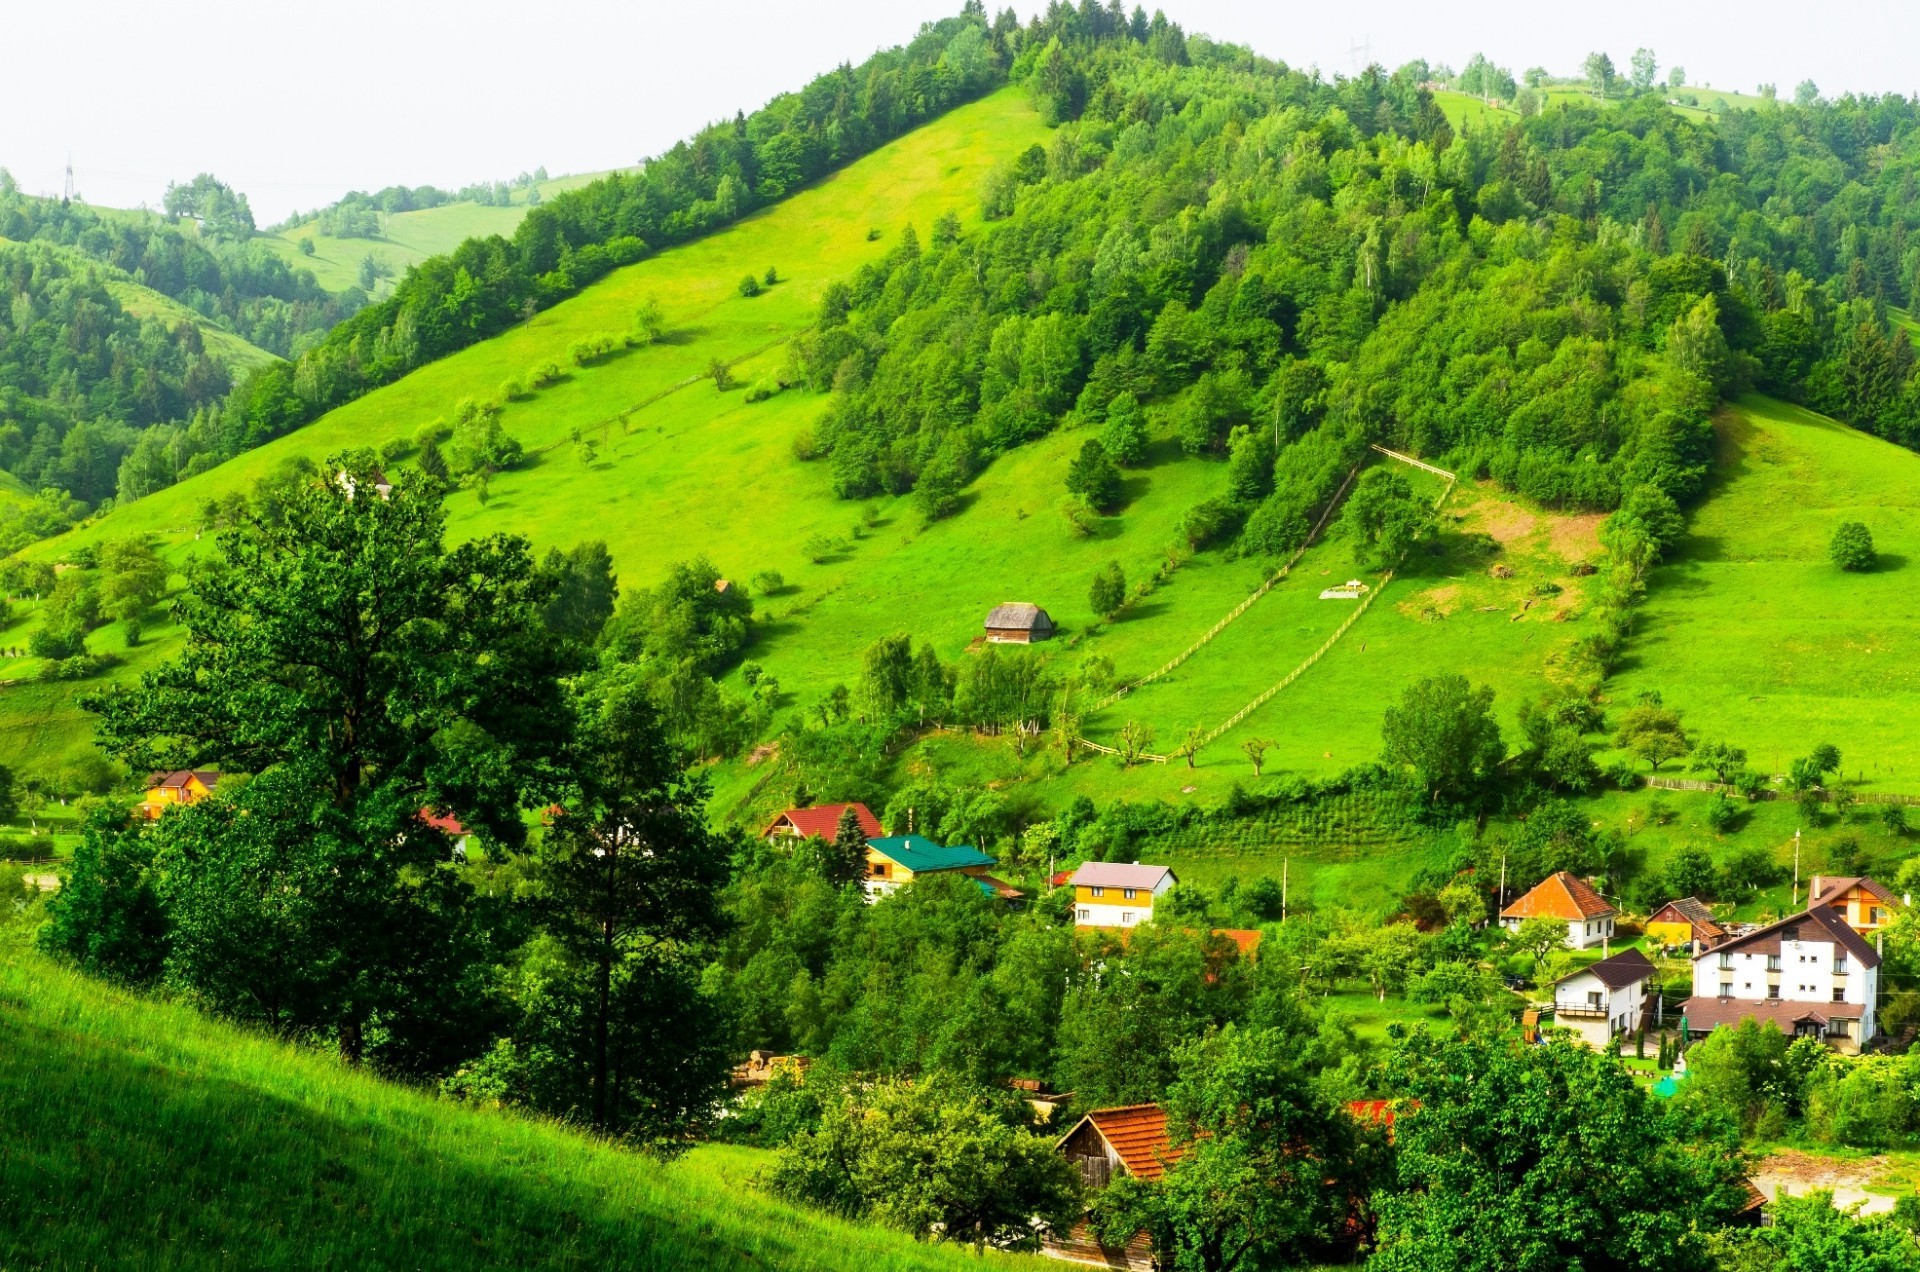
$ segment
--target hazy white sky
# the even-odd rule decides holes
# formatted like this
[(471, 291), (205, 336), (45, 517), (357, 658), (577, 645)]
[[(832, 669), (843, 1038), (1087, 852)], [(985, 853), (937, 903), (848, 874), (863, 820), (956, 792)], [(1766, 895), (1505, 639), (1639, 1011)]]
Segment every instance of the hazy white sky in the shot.
[[(958, 11), (961, 0), (701, 0), (686, 2), (587, 0), (343, 0), (295, 5), (268, 0), (0, 0), (6, 71), (0, 79), (0, 159), (30, 192), (58, 192), (70, 151), (80, 194), (100, 204), (157, 204), (167, 182), (209, 170), (248, 193), (262, 224), (360, 189), (396, 183), (456, 186), (546, 166), (553, 175), (632, 163), (715, 118), (753, 107), (836, 63), (909, 38), (921, 21)], [(1690, 82), (1751, 91), (1762, 80), (1778, 83), (1784, 96), (1805, 77), (1827, 92), (1920, 90), (1920, 6), (1909, 0), (1755, 0), (1711, 4), (1629, 0), (1581, 6), (1526, 0), (1381, 0), (1373, 4), (1174, 0), (1164, 7), (1182, 25), (1301, 66), (1348, 72), (1359, 42), (1389, 68), (1417, 56), (1459, 65), (1477, 50), (1518, 72), (1532, 64), (1571, 74), (1589, 49), (1605, 49), (1622, 68), (1639, 45), (1687, 68)], [(1024, 18), (1036, 0), (1018, 0)]]

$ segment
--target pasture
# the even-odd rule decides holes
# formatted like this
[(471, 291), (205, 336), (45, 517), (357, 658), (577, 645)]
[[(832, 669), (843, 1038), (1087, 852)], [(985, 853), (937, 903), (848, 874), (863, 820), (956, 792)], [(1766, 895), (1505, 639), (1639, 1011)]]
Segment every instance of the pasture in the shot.
[[(1657, 690), (1701, 738), (1721, 738), (1747, 749), (1753, 768), (1774, 775), (1822, 741), (1841, 748), (1845, 776), (1871, 789), (1920, 793), (1920, 736), (1911, 725), (1920, 703), (1920, 597), (1912, 576), (1920, 555), (1920, 455), (1794, 406), (1754, 395), (1723, 411), (1716, 422), (1717, 452), (1709, 495), (1692, 513), (1686, 537), (1654, 573), (1625, 664), (1609, 688), (1616, 702)], [(1878, 568), (1866, 573), (1842, 572), (1827, 559), (1828, 540), (1843, 520), (1867, 524), (1881, 558)]]

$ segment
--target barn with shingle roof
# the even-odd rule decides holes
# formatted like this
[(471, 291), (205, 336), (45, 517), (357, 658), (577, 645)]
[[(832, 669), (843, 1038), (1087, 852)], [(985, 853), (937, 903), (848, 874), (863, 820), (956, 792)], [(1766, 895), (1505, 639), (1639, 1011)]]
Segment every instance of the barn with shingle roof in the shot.
[(1054, 629), (1049, 614), (1037, 605), (1024, 602), (1008, 602), (995, 606), (985, 619), (985, 637), (991, 643), (1031, 643), (1051, 638)]

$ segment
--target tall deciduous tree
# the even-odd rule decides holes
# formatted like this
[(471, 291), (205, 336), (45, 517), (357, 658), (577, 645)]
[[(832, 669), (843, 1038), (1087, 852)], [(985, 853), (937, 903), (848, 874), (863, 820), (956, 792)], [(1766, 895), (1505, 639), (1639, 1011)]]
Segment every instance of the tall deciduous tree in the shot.
[(1473, 688), (1463, 675), (1448, 673), (1421, 680), (1405, 690), (1399, 705), (1388, 709), (1382, 726), (1385, 762), (1409, 770), (1433, 803), (1469, 801), (1478, 795), (1506, 753), (1491, 707), (1494, 692), (1488, 687)]

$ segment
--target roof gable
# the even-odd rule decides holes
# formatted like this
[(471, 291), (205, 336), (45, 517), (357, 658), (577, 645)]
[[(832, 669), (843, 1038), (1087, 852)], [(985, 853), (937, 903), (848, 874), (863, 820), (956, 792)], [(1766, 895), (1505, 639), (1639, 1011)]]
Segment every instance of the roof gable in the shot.
[(1549, 917), (1569, 921), (1577, 921), (1613, 915), (1615, 911), (1592, 887), (1567, 871), (1558, 871), (1544, 880), (1501, 912), (1503, 918)]
[(832, 839), (837, 833), (839, 821), (843, 811), (850, 807), (854, 810), (863, 835), (870, 839), (884, 835), (883, 827), (864, 803), (820, 805), (786, 810), (769, 823), (763, 834), (771, 834), (784, 822), (790, 824), (800, 836)]
[(1651, 977), (1656, 971), (1655, 965), (1637, 948), (1631, 948), (1598, 961), (1555, 982), (1556, 986), (1586, 975), (1592, 975), (1610, 990), (1618, 990)]
[(984, 625), (988, 628), (1022, 630), (1032, 630), (1051, 627), (1050, 619), (1045, 610), (1032, 603), (1011, 602), (998, 605), (989, 612)]
[(1072, 882), (1078, 886), (1129, 888), (1151, 890), (1158, 887), (1162, 881), (1177, 883), (1177, 879), (1169, 867), (1134, 863), (1086, 862), (1073, 873)]
[(1168, 1135), (1166, 1112), (1157, 1105), (1147, 1104), (1098, 1110), (1089, 1113), (1057, 1142), (1063, 1146), (1085, 1127), (1091, 1127), (1109, 1147), (1127, 1172), (1135, 1178), (1150, 1181), (1163, 1177), (1167, 1167), (1184, 1157), (1184, 1151), (1172, 1145)]
[(869, 838), (868, 847), (916, 874), (995, 865), (996, 859), (970, 846), (941, 846), (919, 835), (901, 835)]
[(1823, 877), (1815, 879), (1815, 886), (1809, 893), (1809, 906), (1832, 903), (1841, 899), (1856, 887), (1889, 905), (1901, 904), (1900, 898), (1884, 885), (1869, 877), (1863, 876), (1845, 877)]
[(1710, 935), (1723, 934), (1725, 930), (1715, 919), (1706, 903), (1696, 896), (1673, 899), (1666, 903), (1649, 918), (1648, 922), (1685, 922), (1704, 930)]
[(1778, 952), (1786, 928), (1805, 928), (1809, 923), (1821, 929), (1818, 933), (1802, 933), (1793, 939), (1818, 941), (1826, 940), (1843, 948), (1866, 968), (1877, 968), (1882, 961), (1871, 945), (1829, 907), (1821, 905), (1780, 920), (1717, 946), (1709, 953), (1696, 956), (1695, 960), (1735, 952)]

